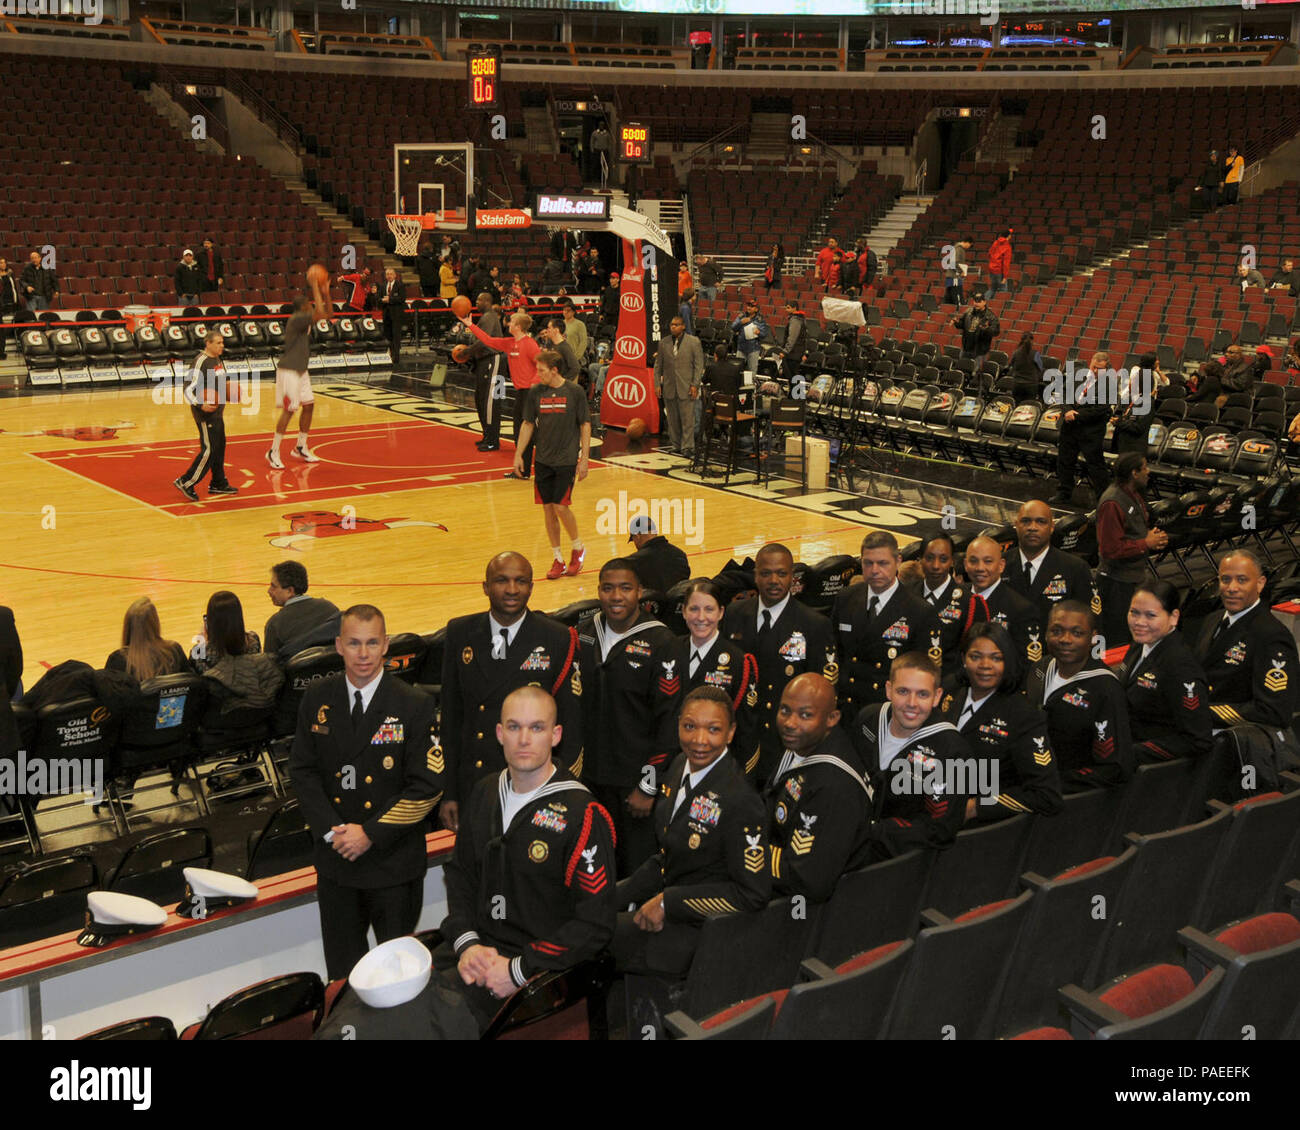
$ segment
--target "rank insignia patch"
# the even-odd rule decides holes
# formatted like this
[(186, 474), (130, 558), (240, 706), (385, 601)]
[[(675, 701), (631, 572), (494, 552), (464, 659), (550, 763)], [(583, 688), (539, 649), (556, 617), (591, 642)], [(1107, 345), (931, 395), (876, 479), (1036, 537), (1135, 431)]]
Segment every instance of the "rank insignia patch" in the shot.
[(790, 848), (797, 855), (804, 855), (813, 849), (815, 834), (802, 829), (791, 834)]
[(1051, 763), (1051, 753), (1050, 749), (1045, 748), (1045, 738), (1041, 737), (1037, 737), (1033, 738), (1034, 745), (1033, 756), (1035, 763), (1041, 767), (1045, 767)]
[(1026, 653), (1030, 662), (1037, 663), (1042, 657), (1043, 651), (1038, 632), (1030, 632), (1030, 641), (1027, 647)]
[(549, 852), (548, 846), (544, 841), (538, 840), (534, 840), (529, 846), (528, 853), (531, 860), (536, 863), (542, 863), (548, 858)]
[(743, 853), (744, 866), (750, 873), (757, 873), (762, 870), (766, 862), (766, 853), (761, 844), (761, 832), (750, 834), (748, 828), (745, 828), (745, 836), (747, 845)]
[(1270, 670), (1265, 674), (1264, 683), (1267, 690), (1274, 693), (1286, 690), (1288, 685), (1288, 675), (1285, 667), (1286, 659), (1274, 659)]
[(1196, 710), (1200, 704), (1200, 699), (1195, 690), (1195, 682), (1183, 683), (1184, 691), (1185, 692), (1181, 701), (1184, 708), (1190, 710)]
[(580, 887), (588, 894), (596, 894), (605, 888), (607, 881), (607, 872), (603, 865), (597, 866), (594, 861), (600, 845), (595, 844), (582, 850), (581, 855), (586, 869), (579, 869), (577, 876)]
[(432, 772), (440, 774), (445, 771), (445, 759), (440, 745), (435, 744), (431, 745), (426, 755), (426, 767)]
[(1091, 597), (1090, 604), (1090, 609), (1094, 615), (1100, 615), (1102, 608), (1100, 597), (1098, 593), (1094, 591)]

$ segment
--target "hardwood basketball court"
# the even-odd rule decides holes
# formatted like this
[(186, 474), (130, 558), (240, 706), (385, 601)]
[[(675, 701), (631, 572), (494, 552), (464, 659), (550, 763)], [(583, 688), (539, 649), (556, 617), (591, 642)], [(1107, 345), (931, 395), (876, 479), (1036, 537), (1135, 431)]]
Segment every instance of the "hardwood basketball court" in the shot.
[[(68, 392), (0, 400), (0, 453), (7, 489), (0, 601), (13, 607), (25, 651), (24, 685), (29, 688), (49, 666), (74, 657), (98, 666), (119, 644), (123, 613), (132, 600), (147, 593), (158, 604), (164, 635), (190, 646), (211, 591), (229, 588), (241, 597), (248, 627), (259, 632), (274, 609), (265, 593), (272, 563), (296, 556), (308, 567), (312, 591), (337, 603), (374, 602), (386, 612), (390, 631), (433, 631), (454, 616), (486, 606), (480, 586), (487, 558), (501, 549), (518, 549), (532, 559), (537, 580), (532, 606), (544, 610), (594, 596), (600, 563), (629, 549), (624, 530), (630, 507), (680, 501), (690, 527), (666, 533), (687, 551), (697, 575), (713, 575), (730, 557), (744, 558), (768, 540), (785, 541), (801, 561), (856, 550), (863, 534), (882, 517), (881, 507), (857, 507), (864, 500), (838, 491), (804, 493), (794, 484), (755, 485), (743, 476), (724, 491), (687, 473), (684, 460), (653, 451), (653, 441), (630, 445), (613, 429), (594, 450), (590, 476), (574, 489), (574, 511), (589, 552), (581, 576), (546, 582), (549, 548), (531, 484), (502, 479), (514, 455), (511, 443), (486, 456), (475, 449), (474, 414), (442, 402), (375, 387), (320, 381), (312, 443), (323, 462), (305, 465), (284, 452), (285, 471), (274, 472), (263, 459), (273, 425), (272, 396), (264, 395), (255, 413), (227, 405), (227, 470), (240, 495), (214, 499), (191, 505), (171, 484), (197, 450), (196, 432), (186, 406), (157, 404), (147, 388)], [(924, 504), (885, 526), (912, 526), (937, 512)], [(905, 541), (919, 531), (897, 530)]]

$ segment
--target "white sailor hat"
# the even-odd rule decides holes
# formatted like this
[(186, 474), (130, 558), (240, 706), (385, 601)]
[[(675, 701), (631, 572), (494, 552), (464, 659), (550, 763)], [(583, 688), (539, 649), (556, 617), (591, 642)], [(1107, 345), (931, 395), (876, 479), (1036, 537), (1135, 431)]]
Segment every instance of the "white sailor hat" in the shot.
[(349, 976), (349, 984), (365, 1004), (374, 1008), (390, 1008), (410, 1001), (421, 993), (430, 979), (432, 958), (428, 949), (414, 937), (408, 936), (388, 941), (369, 951), (353, 968)]
[(77, 939), (78, 945), (100, 947), (126, 936), (149, 932), (163, 925), (167, 917), (163, 908), (145, 898), (108, 891), (91, 891), (87, 897), (88, 903), (85, 926)]
[(175, 911), (178, 916), (188, 918), (204, 918), (213, 911), (248, 901), (257, 897), (258, 888), (240, 877), (212, 870), (186, 866), (183, 871), (186, 882), (185, 894)]

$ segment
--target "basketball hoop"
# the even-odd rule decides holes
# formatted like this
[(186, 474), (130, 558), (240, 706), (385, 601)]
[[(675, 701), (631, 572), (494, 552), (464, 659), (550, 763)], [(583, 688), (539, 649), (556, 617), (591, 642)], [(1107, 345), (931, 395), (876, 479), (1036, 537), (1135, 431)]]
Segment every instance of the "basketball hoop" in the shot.
[(420, 238), (424, 230), (436, 228), (436, 214), (411, 215), (389, 214), (386, 218), (388, 226), (395, 238), (395, 252), (402, 256), (414, 256), (418, 254)]

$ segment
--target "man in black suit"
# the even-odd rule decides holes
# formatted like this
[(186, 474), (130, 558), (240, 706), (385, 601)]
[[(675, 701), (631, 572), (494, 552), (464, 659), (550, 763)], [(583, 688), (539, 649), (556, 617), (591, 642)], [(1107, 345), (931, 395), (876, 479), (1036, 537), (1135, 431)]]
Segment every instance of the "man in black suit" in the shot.
[(638, 515), (629, 522), (629, 541), (636, 545), (636, 552), (630, 556), (644, 588), (666, 594), (672, 587), (690, 576), (690, 565), (685, 553), (657, 531), (655, 523), (646, 515)]
[(540, 685), (556, 698), (562, 738), (556, 757), (576, 777), (582, 772), (583, 732), (579, 700), (583, 689), (578, 667), (576, 632), (527, 607), (534, 586), (531, 563), (519, 553), (505, 552), (492, 557), (486, 568), (483, 590), (489, 601), (489, 611), (454, 618), (448, 622), (443, 653), (440, 732), (448, 766), (445, 797), (440, 814), (443, 825), (454, 831), (459, 827), (459, 804), (468, 799), (475, 783), (485, 776), (496, 776), (505, 766), (504, 753), (493, 729), (506, 695), (524, 685)]
[(1109, 353), (1097, 352), (1092, 358), (1085, 376), (1080, 380), (1076, 377), (1079, 387), (1073, 391), (1073, 405), (1067, 402), (1060, 429), (1057, 466), (1058, 492), (1051, 501), (1052, 505), (1068, 507), (1072, 505), (1079, 455), (1083, 456), (1087, 474), (1098, 500), (1106, 488), (1110, 477), (1103, 456), (1104, 439), (1112, 408), (1105, 398), (1104, 380), (1110, 365)]
[(405, 285), (394, 268), (387, 268), (385, 272), (385, 280), (379, 296), (385, 335), (389, 342), (392, 361), (395, 366), (399, 363), (406, 299)]
[[(833, 685), (839, 677), (834, 630), (830, 621), (793, 598), (794, 560), (790, 550), (782, 544), (770, 543), (760, 549), (755, 560), (756, 595), (732, 603), (725, 612), (721, 632), (756, 658), (759, 675), (746, 700), (757, 715), (758, 758), (755, 780), (769, 781), (783, 753), (783, 742), (776, 725), (776, 712), (786, 685), (796, 676), (809, 671), (822, 673)], [(738, 758), (744, 766), (751, 760), (755, 751), (741, 750)]]
[[(1193, 646), (1193, 654), (1205, 672), (1216, 733), (1228, 729), (1238, 746), (1238, 756), (1226, 759), (1236, 780), (1222, 782), (1231, 790), (1223, 799), (1279, 788), (1276, 771), (1295, 766), (1297, 749), (1290, 723), (1300, 703), (1300, 667), (1295, 640), (1262, 598), (1266, 581), (1260, 561), (1251, 550), (1232, 550), (1219, 561), (1219, 590), (1222, 612), (1208, 618)], [(1255, 765), (1255, 781), (1242, 780), (1241, 765)]]
[(1006, 564), (1001, 545), (992, 538), (980, 535), (968, 544), (965, 556), (965, 573), (976, 595), (982, 598), (987, 607), (990, 620), (1006, 629), (1021, 651), (1025, 671), (1042, 658), (1043, 651), (1041, 622), (1036, 607), (1003, 580)]
[(1007, 551), (1004, 579), (1009, 586), (1036, 606), (1041, 624), (1046, 625), (1053, 605), (1064, 600), (1073, 600), (1090, 607), (1094, 615), (1101, 615), (1101, 605), (1088, 564), (1081, 557), (1050, 545), (1055, 523), (1051, 509), (1045, 502), (1034, 500), (1022, 505), (1015, 520), (1018, 548)]
[(283, 662), (305, 648), (324, 645), (337, 637), (340, 618), (339, 608), (327, 599), (307, 596), (308, 574), (301, 562), (290, 560), (272, 566), (268, 595), (278, 611), (267, 620), (263, 635), (263, 651)]
[(315, 682), (304, 694), (289, 763), (294, 788), (313, 837), (318, 899), (328, 978), (345, 977), (367, 950), (367, 931), (373, 927), (378, 943), (413, 933), (421, 913), (427, 857), (424, 834), (425, 819), (441, 798), (446, 766), (434, 732), (434, 700), (383, 671), (388, 638), (382, 613), (373, 605), (350, 606), (343, 614), (336, 647), (344, 662), (344, 673)]
[(840, 682), (840, 711), (846, 729), (864, 706), (884, 701), (890, 663), (902, 652), (925, 651), (937, 665), (942, 661), (941, 631), (935, 608), (901, 584), (898, 574), (901, 556), (895, 536), (885, 531), (873, 531), (865, 536), (860, 548), (864, 583), (850, 586), (836, 598), (830, 618), (837, 635), (837, 651), (846, 680)]
[(945, 679), (956, 674), (961, 662), (960, 644), (970, 627), (988, 620), (988, 610), (983, 601), (972, 592), (970, 586), (957, 581), (952, 574), (955, 554), (952, 536), (941, 532), (923, 542), (921, 553), (922, 576), (919, 580), (905, 583), (906, 587), (935, 610), (939, 625), (942, 675)]

